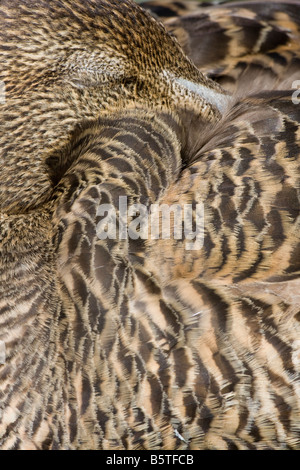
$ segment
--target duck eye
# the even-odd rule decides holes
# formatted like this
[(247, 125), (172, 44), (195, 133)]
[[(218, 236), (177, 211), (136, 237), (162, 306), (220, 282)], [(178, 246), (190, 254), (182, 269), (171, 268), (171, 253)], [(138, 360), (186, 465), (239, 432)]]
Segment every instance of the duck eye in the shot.
[(68, 82), (78, 88), (86, 88), (120, 81), (124, 78), (126, 71), (123, 58), (121, 57), (114, 57), (109, 54), (102, 52), (97, 53), (95, 52), (81, 51), (73, 54), (69, 57), (67, 63), (64, 67), (66, 72)]
[(137, 82), (137, 78), (132, 76), (128, 76), (130, 77), (124, 77), (126, 78), (122, 79), (122, 84), (126, 86), (127, 87), (132, 86)]

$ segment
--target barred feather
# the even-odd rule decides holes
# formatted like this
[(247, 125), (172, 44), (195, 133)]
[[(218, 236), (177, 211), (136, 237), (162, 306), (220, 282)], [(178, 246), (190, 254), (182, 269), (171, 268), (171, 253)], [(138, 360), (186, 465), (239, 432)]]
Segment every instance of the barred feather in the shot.
[[(256, 3), (215, 6), (165, 22), (201, 71), (195, 67), (160, 23), (129, 1), (87, 0), (83, 5), (74, 0), (21, 2), (4, 0), (0, 4), (0, 78), (5, 84), (7, 102), (0, 104), (0, 339), (6, 346), (6, 362), (0, 366), (0, 449), (277, 449), (300, 449), (300, 339), (299, 163), (300, 106), (293, 103), (289, 72), (298, 72), (299, 46), (297, 40), (300, 3), (290, 2), (260, 6)], [(127, 196), (129, 204), (203, 204), (205, 217), (203, 249), (186, 250), (186, 239), (99, 239), (99, 204), (110, 204), (118, 210), (119, 196)], [(256, 67), (258, 82), (251, 87), (245, 85)], [(218, 53), (215, 45), (221, 38), (228, 38)], [(208, 33), (211, 40), (200, 46)], [(267, 44), (268, 30), (274, 40)], [(204, 77), (202, 70), (217, 81)]]

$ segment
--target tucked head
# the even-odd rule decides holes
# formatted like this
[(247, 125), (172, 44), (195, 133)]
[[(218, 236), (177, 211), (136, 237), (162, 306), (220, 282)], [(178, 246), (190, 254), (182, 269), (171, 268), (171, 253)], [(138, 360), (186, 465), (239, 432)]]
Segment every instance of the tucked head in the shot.
[[(53, 0), (49, 2), (42, 0), (2, 0), (0, 6), (0, 79), (5, 86), (5, 103), (0, 104), (0, 164), (2, 176), (0, 182), (3, 189), (4, 181), (10, 174), (10, 186), (19, 187), (19, 177), (13, 182), (17, 160), (24, 171), (33, 165), (42, 177), (36, 190), (39, 195), (38, 201), (46, 200), (50, 191), (46, 190), (48, 175), (46, 163), (49, 154), (66, 144), (71, 134), (83, 120), (97, 118), (103, 109), (131, 107), (138, 105), (149, 107), (167, 107), (171, 109), (178, 105), (196, 109), (207, 120), (217, 119), (226, 104), (226, 97), (218, 86), (203, 76), (185, 56), (177, 42), (165, 32), (165, 28), (132, 1), (126, 0)], [(0, 188), (0, 209), (13, 210), (12, 194), (2, 193)], [(23, 207), (29, 206), (23, 198)]]
[[(221, 92), (217, 85), (206, 79), (184, 55), (179, 45), (156, 20), (130, 0), (86, 0), (82, 2), (74, 0), (53, 0), (49, 2), (41, 0), (3, 0), (0, 7), (0, 19), (1, 57), (0, 70), (1, 78), (8, 82), (6, 88), (9, 99), (34, 90), (49, 91), (56, 85), (82, 90), (96, 88), (102, 97), (102, 106), (107, 105), (106, 100), (113, 97), (116, 92), (122, 96), (130, 97), (135, 92), (134, 98), (155, 98), (161, 101), (171, 99), (177, 84), (181, 87), (182, 100), (185, 89), (200, 97), (201, 93), (200, 85), (216, 93)], [(211, 103), (218, 109), (218, 99)], [(170, 83), (174, 85), (171, 91)]]

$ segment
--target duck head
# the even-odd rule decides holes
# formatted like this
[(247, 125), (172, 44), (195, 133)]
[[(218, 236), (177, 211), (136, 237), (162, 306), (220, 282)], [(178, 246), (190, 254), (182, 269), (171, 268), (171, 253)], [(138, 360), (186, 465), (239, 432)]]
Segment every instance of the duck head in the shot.
[[(213, 121), (219, 119), (229, 99), (221, 88), (202, 74), (184, 54), (176, 40), (167, 33), (164, 27), (131, 0), (53, 0), (49, 2), (42, 0), (2, 0), (0, 7), (0, 77), (2, 88), (2, 98), (0, 104), (0, 212), (17, 213), (36, 207), (48, 200), (53, 189), (49, 164), (61, 159), (62, 152), (78, 126), (90, 119), (96, 119), (105, 110), (134, 107), (163, 108), (173, 110), (177, 107), (192, 108), (205, 120)], [(29, 175), (35, 175), (34, 186)]]

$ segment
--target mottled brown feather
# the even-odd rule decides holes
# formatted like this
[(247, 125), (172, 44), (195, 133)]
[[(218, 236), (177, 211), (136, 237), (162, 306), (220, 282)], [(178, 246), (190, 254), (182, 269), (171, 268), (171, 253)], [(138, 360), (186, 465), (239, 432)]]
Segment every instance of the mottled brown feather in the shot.
[[(239, 70), (240, 57), (233, 56), (233, 45), (240, 41), (240, 51), (253, 37), (244, 21), (234, 36), (234, 18), (253, 16), (254, 23), (272, 29), (280, 28), (286, 36), (299, 29), (289, 3), (269, 8), (269, 16), (262, 19), (256, 6), (218, 6), (205, 9), (205, 26), (202, 11), (170, 21), (166, 28), (187, 35), (182, 44), (200, 67), (220, 82), (231, 83), (232, 97), (198, 71), (165, 29), (131, 2), (90, 0), (82, 4), (74, 0), (21, 2), (0, 1), (0, 79), (6, 83), (7, 101), (0, 105), (0, 340), (6, 342), (6, 363), (0, 366), (0, 449), (189, 449), (300, 449), (299, 422), (300, 309), (299, 162), (300, 105), (293, 104), (286, 71), (298, 70), (299, 46), (296, 40), (274, 53), (288, 57), (287, 70), (270, 61), (269, 50), (247, 51), (247, 66)], [(118, 197), (126, 195), (132, 203), (205, 204), (204, 247), (199, 250), (186, 250), (186, 240), (99, 239), (97, 209), (102, 202), (118, 206)], [(213, 45), (215, 32), (217, 38), (225, 20), (229, 39), (220, 59), (214, 46), (209, 50), (211, 62), (204, 61), (205, 51), (193, 44), (197, 28), (189, 29), (190, 24), (199, 24), (199, 43), (210, 31)], [(185, 79), (206, 90), (209, 101), (186, 88), (175, 79)], [(228, 103), (222, 111), (210, 103), (208, 90)], [(245, 85), (258, 62), (260, 66), (257, 76), (263, 87)], [(293, 2), (294, 11), (300, 12), (300, 3)], [(277, 23), (272, 20), (275, 11), (280, 13)]]

